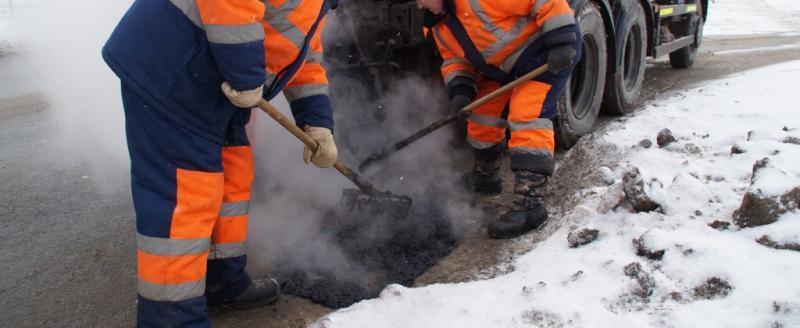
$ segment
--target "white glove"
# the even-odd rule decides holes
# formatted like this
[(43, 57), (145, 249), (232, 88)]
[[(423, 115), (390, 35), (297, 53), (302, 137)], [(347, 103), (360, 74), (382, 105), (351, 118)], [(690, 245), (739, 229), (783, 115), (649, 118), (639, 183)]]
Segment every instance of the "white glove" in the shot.
[(257, 106), (258, 102), (262, 99), (263, 95), (263, 84), (255, 89), (239, 91), (235, 90), (231, 87), (227, 81), (221, 85), (221, 88), (226, 97), (236, 106), (242, 108), (249, 109)]
[(309, 165), (309, 161), (318, 167), (325, 168), (333, 166), (337, 159), (338, 151), (333, 138), (331, 130), (321, 127), (310, 126), (306, 125), (304, 129), (307, 134), (318, 143), (318, 147), (315, 153), (307, 146), (304, 147), (304, 151), (303, 158), (305, 163)]

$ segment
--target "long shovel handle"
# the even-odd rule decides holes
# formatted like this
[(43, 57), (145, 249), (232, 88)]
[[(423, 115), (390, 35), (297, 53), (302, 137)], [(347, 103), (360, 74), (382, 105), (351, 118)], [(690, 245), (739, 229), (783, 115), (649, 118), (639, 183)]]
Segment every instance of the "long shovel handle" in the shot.
[(507, 92), (523, 83), (533, 79), (544, 73), (548, 70), (548, 65), (544, 64), (512, 81), (506, 84), (486, 95), (472, 102), (460, 110), (460, 113), (471, 113), (473, 110), (482, 105)]
[[(316, 151), (319, 146), (317, 142), (296, 125), (276, 108), (264, 99), (261, 99), (258, 104), (259, 108), (272, 118), (313, 151)], [(340, 161), (338, 159), (333, 166), (338, 171), (356, 185), (361, 190), (367, 193), (370, 193), (374, 191), (374, 187), (368, 182), (364, 181), (361, 177)]]
[(542, 74), (548, 70), (548, 65), (544, 64), (488, 94), (472, 102), (460, 110), (458, 114), (451, 114), (429, 125), (406, 138), (371, 155), (359, 165), (359, 170), (363, 172), (367, 167), (374, 163), (382, 160), (408, 145), (450, 123), (457, 120), (458, 116), (471, 113), (476, 108), (488, 102), (525, 82), (535, 78)]

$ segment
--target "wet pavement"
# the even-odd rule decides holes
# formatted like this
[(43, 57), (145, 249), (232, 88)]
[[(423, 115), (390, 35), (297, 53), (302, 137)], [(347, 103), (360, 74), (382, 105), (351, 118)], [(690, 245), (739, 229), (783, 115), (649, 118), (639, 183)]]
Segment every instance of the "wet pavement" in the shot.
[[(35, 326), (133, 326), (135, 315), (135, 258), (134, 221), (127, 172), (121, 172), (101, 185), (92, 180), (95, 173), (87, 166), (81, 166), (57, 134), (58, 126), (51, 118), (54, 109), (39, 92), (36, 78), (30, 76), (24, 53), (0, 55), (0, 182), (0, 250), (0, 311), (0, 321), (14, 327)], [(799, 36), (706, 38), (695, 68), (676, 71), (664, 60), (649, 61), (642, 99), (653, 99), (663, 92), (684, 88), (699, 82), (774, 63), (800, 59), (800, 50), (785, 45), (800, 44)], [(487, 218), (464, 218), (472, 226), (453, 253), (417, 280), (418, 285), (434, 283), (463, 281), (502, 273), (504, 269), (497, 264), (533, 247), (536, 241), (547, 237), (554, 229), (548, 228), (522, 239), (507, 241), (487, 240), (482, 229)], [(221, 327), (303, 327), (331, 310), (300, 298), (288, 296), (281, 299), (275, 307), (229, 314), (214, 319), (215, 325)], [(498, 206), (502, 199), (477, 199), (488, 207)], [(567, 185), (557, 192), (570, 193)]]

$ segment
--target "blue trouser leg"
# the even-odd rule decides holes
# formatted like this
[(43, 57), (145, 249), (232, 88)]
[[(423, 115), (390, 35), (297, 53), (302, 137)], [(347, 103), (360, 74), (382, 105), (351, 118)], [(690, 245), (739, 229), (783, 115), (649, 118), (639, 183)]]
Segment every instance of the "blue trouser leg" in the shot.
[[(126, 132), (131, 161), (131, 186), (136, 214), (138, 285), (137, 321), (139, 327), (209, 327), (210, 323), (206, 311), (205, 289), (208, 276), (221, 278), (223, 290), (239, 293), (250, 281), (244, 270), (246, 256), (239, 256), (233, 259), (208, 261), (212, 243), (212, 235), (218, 225), (223, 203), (225, 184), (223, 169), (223, 146), (209, 141), (173, 124), (135, 92), (123, 85), (122, 93), (126, 119)], [(233, 120), (231, 137), (243, 132), (245, 121), (240, 118)]]

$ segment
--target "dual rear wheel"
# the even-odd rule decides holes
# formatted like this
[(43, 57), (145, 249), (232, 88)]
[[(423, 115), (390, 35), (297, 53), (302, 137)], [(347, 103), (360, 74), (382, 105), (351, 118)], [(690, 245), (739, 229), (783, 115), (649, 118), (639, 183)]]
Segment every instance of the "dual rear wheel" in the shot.
[[(628, 12), (625, 21), (620, 22), (617, 35), (621, 36), (623, 43), (617, 43), (615, 63), (609, 63), (607, 34), (600, 9), (595, 2), (587, 2), (580, 10), (576, 17), (582, 33), (583, 57), (577, 65), (559, 104), (559, 111), (557, 141), (561, 148), (571, 148), (581, 136), (590, 133), (593, 129), (601, 109), (608, 114), (622, 115), (631, 111), (640, 95), (644, 78), (647, 37), (647, 28), (644, 11), (638, 0), (623, 0), (623, 6)], [(614, 73), (608, 72), (613, 68)]]
[[(576, 66), (572, 76), (559, 102), (556, 135), (558, 146), (567, 149), (573, 146), (581, 136), (592, 132), (600, 112), (615, 115), (629, 114), (635, 107), (642, 89), (646, 64), (648, 37), (648, 29), (644, 8), (639, 0), (621, 0), (620, 6), (625, 11), (615, 33), (617, 37), (615, 56), (608, 56), (608, 38), (601, 10), (596, 2), (586, 2), (579, 10), (576, 17), (582, 33), (582, 58)], [(701, 1), (696, 1), (699, 15), (694, 15), (684, 24), (676, 27), (683, 36), (693, 32), (697, 40), (693, 45), (678, 50), (670, 54), (670, 64), (676, 68), (688, 68), (694, 63), (702, 35), (703, 27), (703, 10)], [(609, 63), (610, 57), (615, 62)]]

